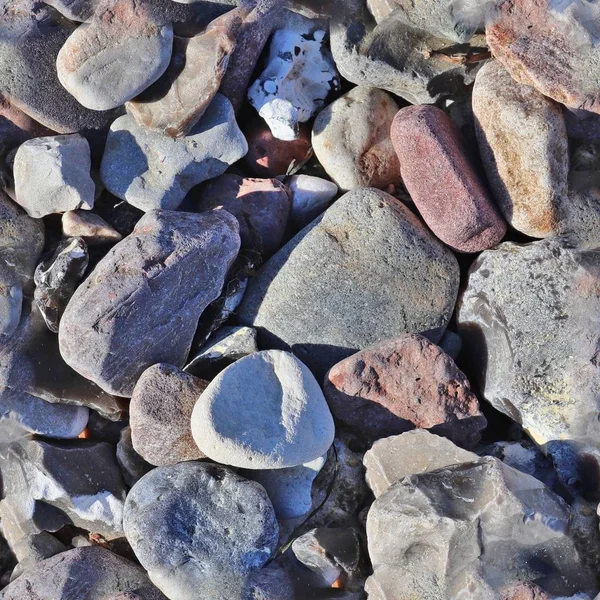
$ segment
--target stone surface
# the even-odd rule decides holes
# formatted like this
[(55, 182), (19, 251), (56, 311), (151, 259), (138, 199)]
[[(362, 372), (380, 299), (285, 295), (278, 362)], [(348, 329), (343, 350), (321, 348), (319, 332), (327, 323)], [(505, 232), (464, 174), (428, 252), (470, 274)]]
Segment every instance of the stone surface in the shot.
[[(506, 231), (506, 223), (499, 215), (480, 179), (464, 150), (464, 143), (454, 123), (442, 110), (431, 106), (415, 106), (401, 109), (394, 119), (391, 130), (392, 141), (399, 159), (402, 179), (411, 197), (425, 221), (438, 238), (456, 250), (463, 252), (478, 252), (499, 243)], [(440, 180), (444, 182), (443, 186), (439, 185)]]
[(292, 203), (290, 219), (293, 226), (297, 231), (307, 225), (325, 210), (338, 193), (338, 188), (336, 184), (323, 178), (302, 174), (285, 178), (284, 182), (290, 190)]
[(316, 459), (327, 451), (334, 439), (334, 423), (319, 385), (307, 367), (291, 354), (276, 349), (256, 353), (241, 359), (228, 367), (212, 380), (200, 397), (194, 408), (191, 421), (192, 433), (199, 449), (216, 462), (251, 469), (275, 469), (298, 466)]
[(0, 151), (4, 152), (18, 146), (27, 140), (32, 138), (50, 135), (52, 132), (37, 122), (22, 111), (15, 107), (11, 101), (5, 96), (0, 93)]
[(62, 216), (62, 225), (63, 235), (67, 237), (79, 237), (83, 239), (88, 246), (94, 246), (115, 243), (121, 240), (123, 236), (115, 229), (97, 214), (90, 212), (78, 210), (74, 211), (67, 211)]
[(125, 483), (128, 487), (132, 487), (141, 477), (154, 468), (154, 466), (143, 459), (133, 446), (131, 432), (131, 427), (127, 426), (122, 429), (116, 448), (116, 458), (122, 473)]
[(147, 367), (160, 362), (183, 366), (188, 354), (199, 317), (211, 301), (219, 296), (227, 272), (239, 250), (238, 222), (226, 211), (214, 211), (200, 215), (174, 211), (151, 211), (138, 222), (133, 233), (113, 247), (74, 294), (63, 316), (59, 332), (60, 353), (71, 367), (110, 393), (131, 396), (136, 380)]
[(184, 372), (174, 366), (162, 363), (151, 366), (142, 373), (135, 386), (129, 407), (132, 443), (135, 449), (146, 461), (157, 466), (162, 466), (205, 457), (195, 444), (190, 427), (190, 420), (195, 403), (209, 383)]
[(509, 586), (509, 589), (502, 590), (502, 600), (553, 600), (543, 589), (536, 585), (531, 583), (521, 583), (513, 586)]
[(534, 87), (543, 94), (572, 108), (600, 113), (600, 62), (597, 51), (598, 33), (593, 24), (598, 15), (596, 6), (583, 2), (556, 2), (552, 0), (505, 0), (500, 3), (491, 21), (486, 28), (487, 42), (494, 55), (518, 82)]
[(14, 169), (16, 200), (32, 218), (40, 218), (53, 213), (59, 213), (80, 208), (91, 209), (94, 204), (94, 184), (90, 175), (91, 159), (89, 145), (85, 138), (77, 134), (66, 136), (56, 136), (36, 138), (27, 141), (18, 148), (15, 158)]
[(291, 578), (286, 569), (282, 568), (276, 563), (270, 563), (268, 566), (255, 572), (250, 575), (246, 593), (242, 600), (295, 600), (294, 587)]
[(370, 12), (373, 16), (376, 22), (379, 23), (389, 16), (398, 6), (394, 0), (367, 0), (367, 6)]
[(290, 195), (286, 187), (276, 179), (261, 179), (245, 178), (232, 174), (225, 174), (204, 184), (194, 196), (196, 200), (196, 211), (202, 212), (216, 208), (223, 208), (237, 218), (240, 228), (241, 247), (256, 251), (259, 255), (267, 257), (274, 253), (280, 246), (285, 233), (291, 207)]
[(109, 0), (98, 8), (90, 22), (80, 25), (68, 38), (57, 55), (56, 68), (60, 82), (84, 107), (99, 111), (113, 109), (136, 96), (158, 79), (169, 65), (173, 42), (173, 25), (158, 18), (156, 12), (149, 9), (147, 4), (140, 4), (132, 0)]
[(569, 152), (567, 133), (562, 108), (530, 86), (516, 83), (498, 61), (490, 61), (479, 72), (474, 86), (472, 103), (479, 146), (482, 160), (490, 185), (490, 189), (502, 214), (509, 224), (519, 231), (533, 237), (543, 238), (556, 233), (559, 227), (561, 205), (565, 204), (568, 186)]
[(478, 402), (465, 375), (460, 371), (452, 359), (437, 346), (421, 335), (415, 334), (406, 334), (377, 343), (331, 367), (325, 379), (324, 392), (334, 416), (374, 440), (418, 428), (429, 429), (465, 447), (473, 446), (480, 440), (480, 431), (486, 427), (486, 420), (480, 411)]
[(363, 461), (366, 471), (366, 481), (377, 499), (391, 485), (408, 476), (422, 474), (453, 465), (470, 462), (479, 459), (477, 454), (464, 450), (445, 438), (432, 434), (424, 429), (418, 429), (398, 435), (380, 439), (365, 453)]
[[(81, 600), (165, 600), (164, 596), (152, 585), (143, 569), (126, 559), (98, 546), (72, 549), (39, 563), (0, 592), (2, 600), (70, 600), (74, 598)], [(135, 591), (133, 595), (123, 593)]]
[(385, 189), (390, 185), (398, 185), (400, 181), (400, 165), (390, 138), (390, 127), (399, 107), (390, 94), (378, 89), (358, 86), (339, 98), (318, 114), (313, 127), (312, 141), (315, 154), (327, 173), (343, 191), (361, 187), (373, 187)]
[(371, 506), (367, 520), (368, 548), (375, 572), (367, 581), (366, 590), (371, 600), (398, 600), (411, 597), (452, 598), (464, 597), (495, 600), (501, 590), (524, 579), (540, 584), (551, 594), (562, 596), (581, 591), (595, 593), (596, 583), (578, 550), (570, 528), (571, 511), (565, 502), (534, 478), (514, 470), (493, 458), (489, 457), (475, 462), (408, 477), (392, 485)]
[(239, 311), (240, 323), (258, 328), (261, 347), (292, 348), (295, 354), (320, 376), (335, 363), (378, 340), (405, 332), (431, 331), (432, 339), (439, 339), (453, 312), (459, 278), (457, 262), (453, 255), (436, 240), (404, 205), (386, 193), (372, 189), (359, 189), (343, 196), (319, 218), (300, 232), (268, 261), (251, 281)]
[(144, 211), (160, 208), (173, 209), (178, 207), (192, 187), (206, 180), (222, 174), (228, 167), (246, 154), (248, 147), (245, 139), (238, 127), (230, 102), (221, 95), (217, 94), (200, 120), (186, 137), (174, 138), (140, 127), (131, 115), (125, 115), (114, 121), (111, 127), (101, 165), (101, 180), (111, 193)]
[(263, 566), (277, 546), (278, 526), (271, 503), (264, 490), (259, 484), (245, 480), (224, 467), (205, 463), (188, 462), (155, 469), (143, 477), (130, 491), (125, 507), (124, 526), (128, 541), (153, 582), (171, 599), (194, 600), (198, 598), (239, 598), (244, 588), (248, 575)]

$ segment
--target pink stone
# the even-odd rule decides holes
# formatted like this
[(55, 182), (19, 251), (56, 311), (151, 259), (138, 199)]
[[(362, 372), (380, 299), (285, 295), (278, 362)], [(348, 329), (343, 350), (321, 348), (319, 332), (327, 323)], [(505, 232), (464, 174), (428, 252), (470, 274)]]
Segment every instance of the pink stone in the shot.
[(402, 108), (393, 120), (391, 131), (391, 138), (400, 162), (401, 175), (407, 190), (426, 223), (437, 237), (452, 248), (461, 252), (478, 252), (499, 244), (506, 231), (506, 224), (497, 211), (479, 177), (467, 158), (460, 133), (450, 118), (439, 108), (427, 105)]

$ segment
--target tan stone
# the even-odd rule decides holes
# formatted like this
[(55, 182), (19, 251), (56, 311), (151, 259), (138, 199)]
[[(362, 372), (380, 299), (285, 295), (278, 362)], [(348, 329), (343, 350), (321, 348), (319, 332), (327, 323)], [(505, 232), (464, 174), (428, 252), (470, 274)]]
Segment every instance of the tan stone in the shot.
[(99, 216), (92, 212), (79, 210), (65, 212), (62, 217), (63, 236), (68, 237), (81, 237), (85, 240), (86, 244), (92, 246), (119, 242), (123, 236)]

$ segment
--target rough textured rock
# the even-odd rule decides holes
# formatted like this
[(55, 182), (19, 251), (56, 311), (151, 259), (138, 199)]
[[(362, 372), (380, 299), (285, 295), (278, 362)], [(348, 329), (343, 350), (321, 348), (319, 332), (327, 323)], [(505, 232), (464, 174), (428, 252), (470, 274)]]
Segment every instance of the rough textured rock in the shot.
[(197, 212), (202, 212), (216, 208), (223, 208), (236, 217), (239, 223), (242, 248), (250, 249), (265, 257), (270, 256), (281, 246), (291, 209), (290, 195), (286, 187), (276, 179), (261, 179), (245, 178), (232, 174), (225, 174), (204, 184), (195, 195)]
[(282, 568), (276, 563), (270, 563), (268, 566), (255, 572), (250, 575), (246, 593), (243, 600), (295, 600), (294, 587), (291, 578), (286, 569)]
[(171, 365), (162, 363), (154, 365), (145, 370), (136, 383), (129, 407), (132, 443), (135, 449), (145, 460), (154, 465), (163, 466), (189, 460), (204, 458), (204, 454), (197, 447), (191, 433), (190, 420), (195, 403), (207, 386), (207, 382), (190, 375)]
[(518, 82), (534, 87), (543, 94), (572, 108), (600, 113), (600, 63), (597, 52), (597, 31), (592, 24), (597, 17), (597, 7), (584, 2), (573, 2), (563, 3), (550, 0), (504, 0), (498, 6), (493, 18), (486, 28), (487, 41), (492, 52)]
[[(38, 564), (1, 591), (2, 600), (70, 600), (75, 597), (79, 600), (165, 600), (164, 596), (152, 585), (143, 569), (126, 559), (98, 546), (91, 546), (71, 550), (61, 553)], [(136, 592), (132, 596), (124, 592)]]
[(479, 72), (474, 86), (472, 102), (479, 148), (492, 193), (503, 216), (512, 227), (532, 237), (546, 237), (558, 232), (561, 205), (565, 204), (567, 195), (569, 163), (568, 140), (562, 108), (530, 86), (516, 83), (498, 61), (490, 61)]
[(199, 449), (216, 462), (251, 469), (265, 469), (293, 467), (315, 460), (327, 451), (334, 439), (334, 423), (319, 385), (307, 367), (291, 354), (277, 350), (267, 350), (245, 357), (226, 368), (209, 384), (194, 407), (191, 421), (192, 433)]
[(307, 225), (325, 210), (338, 193), (338, 188), (336, 184), (323, 178), (301, 174), (285, 178), (284, 182), (290, 190), (292, 203), (290, 219), (293, 226), (297, 231)]
[(56, 68), (60, 82), (84, 107), (99, 111), (115, 108), (136, 96), (159, 78), (169, 65), (173, 42), (173, 25), (157, 17), (157, 13), (148, 9), (148, 5), (137, 3), (133, 0), (109, 0), (98, 8), (90, 22), (80, 25), (69, 37), (57, 55)]
[(167, 209), (176, 209), (192, 187), (206, 180), (222, 174), (228, 167), (246, 154), (248, 147), (245, 139), (238, 127), (229, 101), (221, 95), (217, 94), (200, 120), (186, 137), (174, 138), (139, 127), (131, 115), (125, 115), (114, 121), (111, 127), (101, 165), (101, 180), (111, 193), (144, 211), (160, 208)]
[(376, 22), (379, 23), (389, 16), (397, 7), (395, 0), (367, 0), (366, 3), (369, 10)]
[(91, 158), (89, 144), (81, 135), (74, 135), (36, 138), (27, 141), (18, 148), (14, 163), (16, 202), (21, 205), (31, 217), (40, 218), (53, 213), (58, 213), (81, 208), (92, 209), (94, 204), (94, 184), (90, 175)]
[(396, 436), (392, 436), (376, 441), (370, 450), (365, 453), (363, 461), (366, 471), (366, 481), (377, 499), (391, 485), (407, 476), (425, 473), (449, 466), (473, 461), (479, 458), (477, 454), (462, 449), (447, 439), (433, 434), (423, 429), (417, 429)]
[(488, 457), (477, 462), (454, 466), (406, 478), (392, 485), (373, 504), (367, 517), (367, 537), (374, 573), (367, 581), (366, 590), (372, 600), (402, 600), (412, 595), (421, 598), (455, 598), (464, 597), (490, 600), (498, 598), (501, 590), (524, 579), (542, 585), (549, 593), (561, 596), (581, 591), (596, 592), (595, 578), (584, 565), (570, 530), (571, 511), (565, 502), (534, 478), (514, 470), (494, 458)]
[[(440, 108), (429, 106), (414, 106), (401, 109), (394, 119), (391, 130), (392, 141), (400, 162), (400, 169), (403, 181), (411, 197), (425, 221), (438, 238), (453, 248), (462, 252), (477, 252), (497, 244), (506, 233), (506, 223), (499, 215), (464, 149), (464, 143), (457, 128), (448, 116)], [(440, 180), (444, 182), (443, 186), (439, 185)]]
[(116, 448), (116, 458), (125, 482), (128, 487), (132, 487), (141, 477), (155, 467), (143, 459), (134, 448), (131, 437), (131, 427), (127, 426), (122, 429)]
[(79, 237), (83, 239), (88, 246), (94, 246), (115, 243), (121, 240), (123, 236), (115, 229), (97, 214), (91, 212), (76, 210), (78, 211), (67, 211), (62, 216), (62, 225), (63, 235), (67, 237)]
[(400, 181), (400, 165), (390, 138), (390, 127), (399, 107), (390, 94), (378, 89), (358, 86), (336, 100), (319, 113), (313, 126), (312, 141), (315, 154), (327, 173), (343, 191), (361, 187), (373, 187), (385, 189), (390, 185), (397, 185)]
[(60, 353), (71, 367), (110, 393), (131, 396), (136, 380), (147, 367), (161, 361), (182, 367), (189, 351), (198, 319), (208, 304), (219, 296), (227, 272), (239, 250), (238, 222), (226, 211), (214, 211), (198, 215), (190, 213), (166, 211), (151, 211), (139, 221), (133, 233), (113, 247), (74, 294), (63, 316), (59, 331)]
[(435, 433), (451, 439), (462, 446), (471, 447), (480, 440), (480, 431), (488, 424), (480, 411), (477, 399), (471, 390), (469, 382), (450, 357), (437, 346), (421, 335), (408, 334), (380, 342), (344, 360), (332, 367), (325, 378), (324, 391), (329, 405), (335, 417), (369, 437), (376, 439), (404, 432), (416, 428), (430, 429)]
[[(553, 600), (545, 591), (535, 584), (529, 583), (521, 583), (513, 586), (510, 586), (506, 589), (502, 591), (502, 600)], [(581, 598), (578, 594), (574, 599), (578, 597)]]
[(187, 462), (155, 469), (139, 480), (128, 495), (124, 515), (124, 526), (128, 541), (153, 582), (170, 598), (180, 600), (194, 600), (198, 598), (240, 598), (249, 574), (263, 566), (277, 546), (278, 526), (271, 503), (265, 491), (259, 484), (245, 480), (224, 467), (203, 463)]
[(405, 332), (431, 331), (432, 339), (439, 339), (452, 314), (458, 287), (458, 267), (455, 257), (436, 240), (404, 205), (384, 192), (372, 189), (359, 189), (343, 196), (319, 218), (300, 232), (266, 263), (251, 282), (239, 310), (240, 323), (258, 328), (262, 346), (292, 348), (295, 354), (320, 376), (329, 368), (347, 356), (379, 340)]

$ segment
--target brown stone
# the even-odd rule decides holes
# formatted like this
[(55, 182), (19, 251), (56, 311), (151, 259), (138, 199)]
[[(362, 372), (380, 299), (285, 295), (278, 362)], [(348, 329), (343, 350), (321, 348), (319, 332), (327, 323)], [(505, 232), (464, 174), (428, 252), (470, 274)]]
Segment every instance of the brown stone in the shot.
[(439, 108), (427, 105), (402, 108), (394, 119), (391, 130), (391, 137), (400, 162), (401, 175), (407, 190), (426, 223), (437, 237), (452, 248), (461, 252), (478, 252), (491, 247), (500, 242), (506, 231), (506, 224), (495, 208), (487, 192), (465, 153), (463, 140), (457, 128), (449, 117)]
[(98, 215), (89, 211), (79, 210), (65, 212), (62, 216), (63, 237), (79, 237), (83, 238), (87, 245), (92, 246), (118, 242), (122, 239), (122, 235)]
[(511, 587), (503, 592), (502, 600), (551, 600), (551, 597), (547, 593), (534, 583), (523, 583)]
[(53, 132), (36, 121), (14, 106), (7, 97), (0, 94), (0, 152), (11, 149), (34, 137), (41, 137), (51, 135)]
[(437, 346), (421, 335), (415, 334), (404, 334), (378, 343), (340, 362), (330, 369), (325, 378), (324, 392), (332, 412), (336, 418), (371, 438), (376, 439), (405, 432), (417, 428), (427, 429), (436, 434), (449, 438), (460, 446), (471, 447), (480, 440), (480, 431), (488, 424), (480, 411), (477, 398), (471, 390), (469, 382), (450, 357)]

